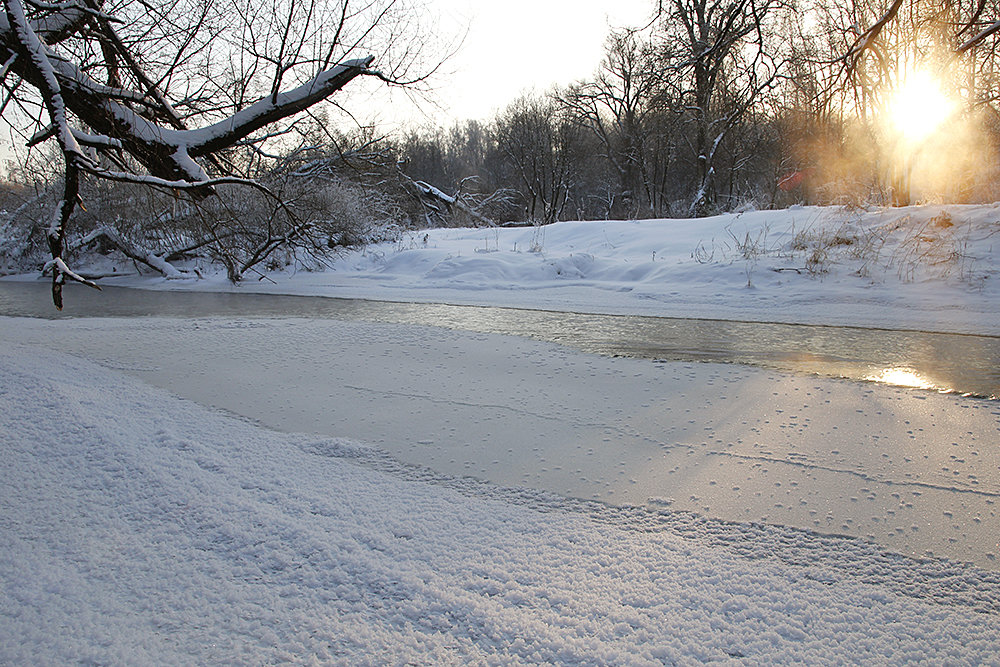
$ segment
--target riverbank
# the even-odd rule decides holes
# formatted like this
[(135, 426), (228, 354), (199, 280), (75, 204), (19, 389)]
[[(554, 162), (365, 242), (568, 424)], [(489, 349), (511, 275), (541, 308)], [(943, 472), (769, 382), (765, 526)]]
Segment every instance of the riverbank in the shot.
[[(538, 228), (484, 229), (440, 229), (403, 233), (399, 239), (328, 257), (322, 271), (315, 260), (292, 261), (284, 270), (249, 274), (237, 288), (227, 282), (224, 273), (206, 264), (199, 267), (204, 279), (170, 281), (157, 276), (110, 278), (101, 282), (146, 288), (298, 294), (396, 301), (502, 306), (559, 311), (871, 327), (1000, 335), (1000, 253), (993, 251), (1000, 240), (1000, 211), (995, 204), (971, 206), (928, 206), (872, 210), (802, 207), (778, 211), (757, 211), (692, 220), (566, 222)], [(89, 267), (97, 273), (111, 273), (111, 264)], [(117, 262), (117, 271), (133, 270), (128, 262)]]

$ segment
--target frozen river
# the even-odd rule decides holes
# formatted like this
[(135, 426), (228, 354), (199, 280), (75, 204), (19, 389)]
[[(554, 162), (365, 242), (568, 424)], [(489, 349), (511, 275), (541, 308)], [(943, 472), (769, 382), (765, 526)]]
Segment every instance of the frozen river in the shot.
[(292, 317), (425, 325), (476, 332), (504, 334), (563, 344), (591, 353), (668, 361), (707, 361), (740, 364), (785, 371), (917, 387), (985, 397), (1000, 397), (1000, 337), (994, 336), (700, 319), (599, 315), (505, 308), (406, 303), (282, 295), (155, 291), (107, 287), (100, 293), (74, 284), (64, 312), (51, 307), (48, 282), (0, 282), (0, 314), (44, 318), (98, 317)]
[[(905, 366), (929, 378), (941, 364), (965, 368), (983, 344), (996, 355), (995, 338), (837, 329), (855, 337), (847, 345), (833, 349), (827, 328), (781, 326), (770, 344), (747, 345), (741, 324), (692, 321), (696, 327), (716, 327), (699, 346), (654, 339), (645, 318), (609, 318), (492, 309), (391, 305), (283, 297), (177, 294), (113, 290), (95, 295), (103, 305), (100, 319), (74, 291), (66, 320), (0, 318), (2, 344), (58, 349), (121, 371), (199, 403), (248, 417), (275, 429), (349, 437), (379, 446), (403, 461), (451, 475), (469, 475), (501, 485), (539, 489), (579, 498), (689, 512), (732, 521), (769, 523), (861, 537), (899, 553), (952, 558), (999, 570), (1000, 402), (831, 377), (840, 373), (809, 367), (819, 359), (878, 370)], [(898, 358), (884, 351), (881, 364), (867, 357), (873, 338), (897, 336), (929, 361), (925, 369), (913, 355)], [(540, 341), (504, 334), (527, 334), (531, 317), (553, 322)], [(637, 332), (611, 345), (600, 322)], [(31, 315), (21, 310), (4, 284), (3, 314)], [(589, 352), (642, 356), (668, 360), (616, 359)], [(44, 285), (35, 301), (49, 314)], [(955, 391), (973, 391), (971, 385), (949, 384)]]

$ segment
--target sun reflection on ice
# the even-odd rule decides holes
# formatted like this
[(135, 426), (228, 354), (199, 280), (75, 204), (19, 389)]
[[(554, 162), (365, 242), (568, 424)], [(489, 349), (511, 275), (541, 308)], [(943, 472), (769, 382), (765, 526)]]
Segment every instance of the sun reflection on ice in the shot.
[(927, 379), (912, 369), (908, 368), (887, 368), (882, 370), (876, 375), (867, 375), (864, 379), (869, 381), (902, 387), (922, 389), (935, 389), (939, 391), (947, 391), (938, 387)]

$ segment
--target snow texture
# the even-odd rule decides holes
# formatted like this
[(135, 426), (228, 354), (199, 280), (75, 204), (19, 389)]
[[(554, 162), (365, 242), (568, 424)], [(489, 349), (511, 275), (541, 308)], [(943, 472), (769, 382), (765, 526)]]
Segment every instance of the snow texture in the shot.
[(794, 530), (698, 521), (665, 515), (656, 521), (542, 495), (497, 490), (408, 468), (349, 441), (276, 433), (191, 404), (107, 369), (66, 355), (16, 346), (0, 349), (0, 391), (2, 540), (0, 544), (0, 662), (15, 664), (267, 664), (280, 662), (352, 664), (621, 664), (906, 663), (996, 664), (1000, 646), (1000, 580), (979, 570), (881, 555), (857, 541), (811, 536)]
[[(537, 341), (411, 325), (293, 319), (80, 319), (53, 321), (0, 318), (0, 664), (701, 664), (1000, 664), (1000, 516), (1000, 411), (993, 401), (733, 366), (604, 358)], [(681, 221), (559, 223), (545, 228), (432, 230), (342, 255), (329, 271), (272, 273), (272, 279), (232, 288), (219, 277), (185, 282), (134, 276), (117, 282), (146, 288), (263, 291), (622, 313), (861, 325), (1000, 335), (996, 206), (955, 206), (864, 211), (800, 208)]]

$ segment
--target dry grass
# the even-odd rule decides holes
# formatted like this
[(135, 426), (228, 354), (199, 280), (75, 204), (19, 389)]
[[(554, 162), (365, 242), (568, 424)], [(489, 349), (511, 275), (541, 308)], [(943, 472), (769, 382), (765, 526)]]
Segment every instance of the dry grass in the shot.
[(803, 256), (805, 261), (804, 271), (814, 276), (829, 273), (833, 264), (841, 260), (854, 266), (854, 274), (872, 279), (879, 275), (894, 274), (905, 283), (923, 280), (954, 280), (980, 287), (986, 275), (977, 270), (978, 259), (970, 250), (972, 238), (1000, 233), (1000, 223), (986, 224), (957, 218), (946, 211), (928, 217), (906, 214), (877, 223), (866, 222), (858, 215), (834, 230), (817, 230), (811, 227), (797, 232), (788, 247), (792, 257)]

